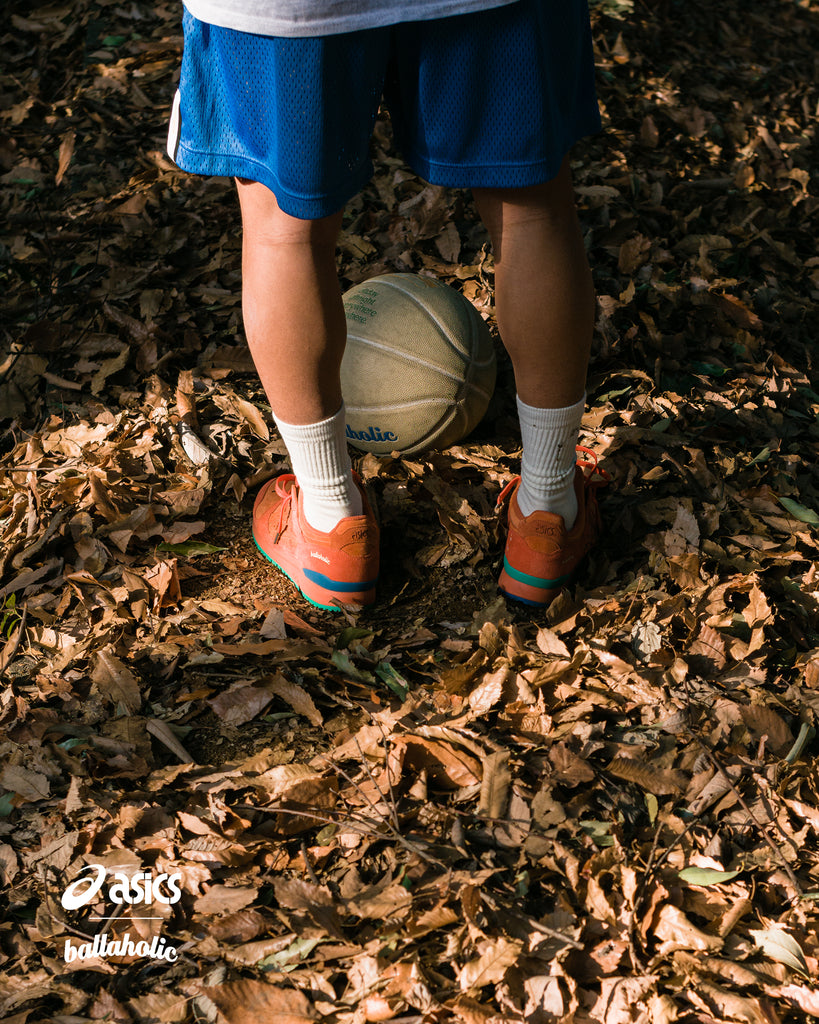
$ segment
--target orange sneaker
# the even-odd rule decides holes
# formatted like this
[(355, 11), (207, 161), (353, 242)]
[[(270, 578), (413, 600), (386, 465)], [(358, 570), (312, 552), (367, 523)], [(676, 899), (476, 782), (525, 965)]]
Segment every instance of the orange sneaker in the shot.
[(253, 539), (261, 553), (291, 580), (311, 604), (327, 610), (338, 610), (338, 605), (351, 603), (365, 605), (373, 602), (379, 569), (379, 529), (360, 480), (354, 473), (355, 482), (362, 494), (364, 513), (345, 518), (329, 533), (317, 531), (305, 519), (303, 509), (303, 494), (293, 474), (284, 474), (264, 485), (257, 496), (254, 506), (252, 524)]
[(536, 511), (524, 518), (516, 500), (521, 477), (514, 477), (500, 493), (497, 504), (500, 508), (509, 494), (508, 532), (503, 565), (499, 580), (499, 589), (507, 597), (533, 606), (547, 606), (570, 580), (582, 560), (598, 538), (601, 526), (596, 494), (597, 487), (609, 479), (607, 473), (597, 465), (597, 456), (589, 449), (579, 446), (576, 450), (591, 456), (593, 461), (581, 460), (576, 465), (574, 484), (578, 507), (577, 518), (571, 530), (567, 531), (562, 516), (544, 511)]

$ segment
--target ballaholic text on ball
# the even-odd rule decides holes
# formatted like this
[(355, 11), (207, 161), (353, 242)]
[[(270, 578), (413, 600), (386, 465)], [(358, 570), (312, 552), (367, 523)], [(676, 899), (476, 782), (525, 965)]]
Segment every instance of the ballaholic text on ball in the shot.
[(175, 962), (179, 956), (176, 947), (167, 945), (164, 937), (155, 935), (150, 943), (145, 940), (134, 941), (130, 939), (130, 933), (126, 932), (122, 938), (110, 942), (108, 932), (103, 932), (96, 935), (93, 941), (77, 946), (72, 946), (70, 940), (66, 940), (64, 955), (65, 962), (70, 963), (76, 960), (83, 960), (110, 957), (139, 956)]
[(362, 431), (354, 431), (349, 424), (346, 427), (346, 436), (352, 440), (379, 442), (384, 441), (393, 442), (398, 440), (398, 435), (391, 431), (382, 431), (377, 427), (371, 426)]

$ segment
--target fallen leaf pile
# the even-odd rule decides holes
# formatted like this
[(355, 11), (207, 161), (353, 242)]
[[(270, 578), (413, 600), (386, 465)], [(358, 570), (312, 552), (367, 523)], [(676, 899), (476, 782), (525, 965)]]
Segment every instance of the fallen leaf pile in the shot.
[[(816, 158), (818, 3), (597, 0), (592, 11), (604, 132), (574, 150), (577, 198), (599, 302), (583, 440), (612, 479), (600, 496), (606, 532), (573, 586), (544, 613), (506, 604), (495, 587), (504, 536), (494, 501), (520, 464), (512, 376), (502, 350), (497, 392), (482, 425), (458, 447), (404, 458), (359, 456), (356, 464), (379, 509), (384, 544), (378, 607), (328, 616), (307, 605), (253, 549), (248, 518), (257, 487), (288, 464), (241, 335), (239, 211), (230, 181), (182, 175), (162, 152), (181, 46), (178, 4), (82, 0), (38, 6), (11, 0), (0, 34), (0, 158), (3, 307), (0, 346), (0, 1018), (11, 1024), (337, 1022), (600, 1024), (685, 1021), (784, 1024), (819, 1017), (819, 783), (816, 724), (819, 707), (819, 394), (815, 365), (819, 276)], [(374, 135), (375, 177), (346, 211), (338, 267), (345, 287), (391, 270), (431, 274), (461, 289), (494, 328), (492, 253), (468, 192), (436, 190), (414, 176), (394, 149), (386, 115)], [(97, 872), (108, 879), (96, 895), (72, 901)]]

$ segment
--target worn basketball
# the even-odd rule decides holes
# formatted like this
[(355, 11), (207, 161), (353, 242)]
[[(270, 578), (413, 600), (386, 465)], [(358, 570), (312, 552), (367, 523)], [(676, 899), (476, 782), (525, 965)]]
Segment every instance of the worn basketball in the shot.
[(341, 372), (349, 444), (362, 450), (382, 454), (393, 452), (412, 453), (431, 448), (444, 448), (462, 439), (476, 426), (485, 413), (494, 389), (496, 370), (494, 347), (488, 328), (471, 303), (459, 291), (430, 277), (396, 273), (379, 276), (352, 287), (344, 296), (348, 336)]

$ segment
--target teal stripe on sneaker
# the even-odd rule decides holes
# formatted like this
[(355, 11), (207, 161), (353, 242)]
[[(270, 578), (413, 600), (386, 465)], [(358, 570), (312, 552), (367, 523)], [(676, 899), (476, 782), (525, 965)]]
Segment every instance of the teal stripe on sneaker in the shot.
[(377, 580), (361, 582), (350, 582), (336, 581), (328, 577), (309, 568), (303, 567), (302, 571), (307, 579), (313, 583), (328, 590), (344, 593), (352, 593), (360, 591), (366, 591), (376, 586)]
[(339, 612), (340, 608), (336, 605), (329, 605), (320, 603), (309, 596), (304, 592), (297, 582), (281, 565), (267, 554), (259, 544), (254, 535), (253, 537), (254, 543), (262, 556), (269, 562), (282, 572), (285, 577), (291, 581), (298, 591), (307, 602), (318, 609), (334, 612)]
[(509, 562), (506, 556), (504, 558), (504, 568), (508, 576), (517, 581), (535, 588), (546, 589), (552, 589), (560, 586), (571, 579), (571, 573), (559, 577), (555, 579), (549, 579), (533, 576), (520, 571), (512, 567)]

